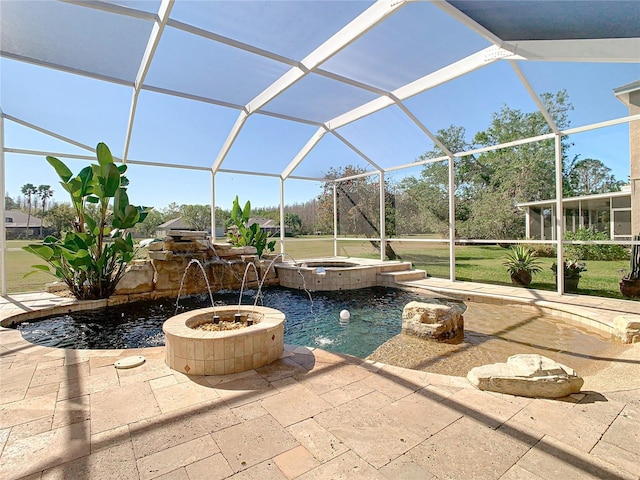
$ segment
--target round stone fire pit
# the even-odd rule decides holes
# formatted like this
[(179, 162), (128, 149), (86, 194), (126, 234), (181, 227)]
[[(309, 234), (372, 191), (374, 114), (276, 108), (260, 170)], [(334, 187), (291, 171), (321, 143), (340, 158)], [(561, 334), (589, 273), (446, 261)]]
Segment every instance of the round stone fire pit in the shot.
[[(273, 362), (279, 358), (284, 348), (284, 313), (268, 307), (240, 306), (221, 306), (190, 311), (170, 318), (162, 325), (165, 334), (166, 364), (174, 370), (191, 375), (217, 375), (235, 373), (258, 368)], [(240, 313), (240, 328), (235, 328), (216, 331), (218, 325), (228, 329), (229, 324), (235, 322), (236, 313)], [(214, 312), (219, 318), (220, 324), (214, 324)], [(207, 323), (205, 331), (197, 328)]]

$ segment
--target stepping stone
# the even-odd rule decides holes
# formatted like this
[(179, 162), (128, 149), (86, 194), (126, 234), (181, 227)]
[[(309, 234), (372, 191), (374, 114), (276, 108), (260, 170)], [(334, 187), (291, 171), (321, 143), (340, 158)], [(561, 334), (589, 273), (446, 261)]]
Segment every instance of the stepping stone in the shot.
[(127, 369), (136, 367), (141, 365), (145, 363), (145, 357), (137, 355), (139, 356), (133, 356), (125, 357), (116, 361), (114, 365), (116, 369)]

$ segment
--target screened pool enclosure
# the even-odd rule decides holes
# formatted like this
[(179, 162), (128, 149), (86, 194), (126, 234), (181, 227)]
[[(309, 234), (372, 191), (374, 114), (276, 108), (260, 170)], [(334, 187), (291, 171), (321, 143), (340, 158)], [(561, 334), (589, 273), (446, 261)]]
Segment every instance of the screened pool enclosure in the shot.
[[(105, 141), (119, 161), (129, 164), (132, 203), (152, 205), (211, 203), (211, 225), (219, 225), (215, 206), (228, 210), (235, 195), (257, 206), (280, 206), (279, 250), (287, 252), (290, 239), (284, 235), (286, 214), (309, 210), (308, 242), (324, 242), (315, 252), (324, 255), (372, 255), (410, 258), (408, 251), (441, 249), (442, 276), (456, 280), (456, 244), (547, 243), (555, 247), (558, 262), (563, 258), (565, 219), (554, 217), (547, 240), (526, 239), (525, 216), (517, 203), (548, 202), (562, 212), (563, 197), (595, 194), (577, 180), (572, 195), (565, 190), (572, 180), (567, 169), (591, 158), (617, 180), (616, 189), (631, 184), (631, 233), (640, 234), (640, 13), (637, 1), (468, 1), (210, 1), (202, 0), (24, 1), (4, 0), (0, 3), (1, 105), (0, 142), (3, 197), (15, 197), (26, 182), (51, 185), (62, 203), (66, 200), (44, 156), (55, 155), (75, 170), (94, 158), (95, 144)], [(1, 225), (2, 293), (7, 292), (6, 229)]]

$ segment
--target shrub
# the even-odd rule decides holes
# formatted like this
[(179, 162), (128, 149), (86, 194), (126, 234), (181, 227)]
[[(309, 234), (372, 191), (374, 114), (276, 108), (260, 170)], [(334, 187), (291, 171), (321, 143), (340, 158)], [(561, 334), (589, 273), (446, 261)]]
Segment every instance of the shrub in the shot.
[(552, 244), (526, 244), (525, 246), (531, 251), (535, 253), (538, 258), (556, 258), (556, 246)]
[[(602, 245), (586, 244), (576, 244), (574, 245), (565, 245), (565, 253), (566, 257), (581, 260), (599, 260), (603, 261), (628, 259), (628, 254), (622, 246), (606, 244)], [(581, 228), (574, 232), (565, 232), (565, 240), (578, 241), (594, 241), (609, 240), (608, 234), (604, 232), (599, 232), (591, 228)]]
[(66, 283), (73, 295), (82, 300), (106, 298), (112, 295), (128, 264), (134, 257), (136, 252), (131, 235), (127, 230), (144, 220), (151, 208), (130, 205), (126, 189), (129, 183), (125, 175), (127, 165), (115, 165), (110, 151), (104, 143), (99, 143), (96, 149), (98, 163), (85, 167), (75, 176), (65, 164), (55, 157), (47, 156), (47, 161), (53, 166), (61, 180), (61, 185), (70, 195), (76, 218), (70, 231), (64, 232), (61, 238), (47, 236), (42, 243), (25, 246), (24, 250), (39, 256), (48, 265), (33, 265), (34, 271), (49, 271), (52, 266), (54, 275)]

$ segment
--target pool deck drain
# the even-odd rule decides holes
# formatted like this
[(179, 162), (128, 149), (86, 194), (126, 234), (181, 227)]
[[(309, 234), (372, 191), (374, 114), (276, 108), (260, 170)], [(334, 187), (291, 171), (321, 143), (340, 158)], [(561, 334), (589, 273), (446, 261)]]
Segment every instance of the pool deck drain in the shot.
[[(529, 399), (477, 391), (463, 378), (415, 371), (303, 347), (288, 346), (275, 364), (239, 374), (195, 378), (170, 370), (164, 363), (164, 347), (133, 350), (68, 350), (35, 346), (23, 340), (18, 330), (0, 328), (0, 479), (93, 478), (149, 479), (248, 478), (281, 479), (443, 479), (447, 478), (510, 479), (578, 478), (639, 479), (640, 469), (640, 344), (630, 345), (620, 358), (611, 358), (611, 367), (586, 380), (584, 392), (559, 400)], [(5, 296), (0, 304), (0, 317), (69, 301), (44, 294)], [(144, 354), (146, 363), (134, 369), (118, 370), (112, 367), (120, 358)], [(622, 310), (604, 310), (607, 299), (599, 299), (602, 317), (623, 311), (633, 302), (620, 302)], [(568, 297), (579, 309), (586, 308), (584, 297)]]

